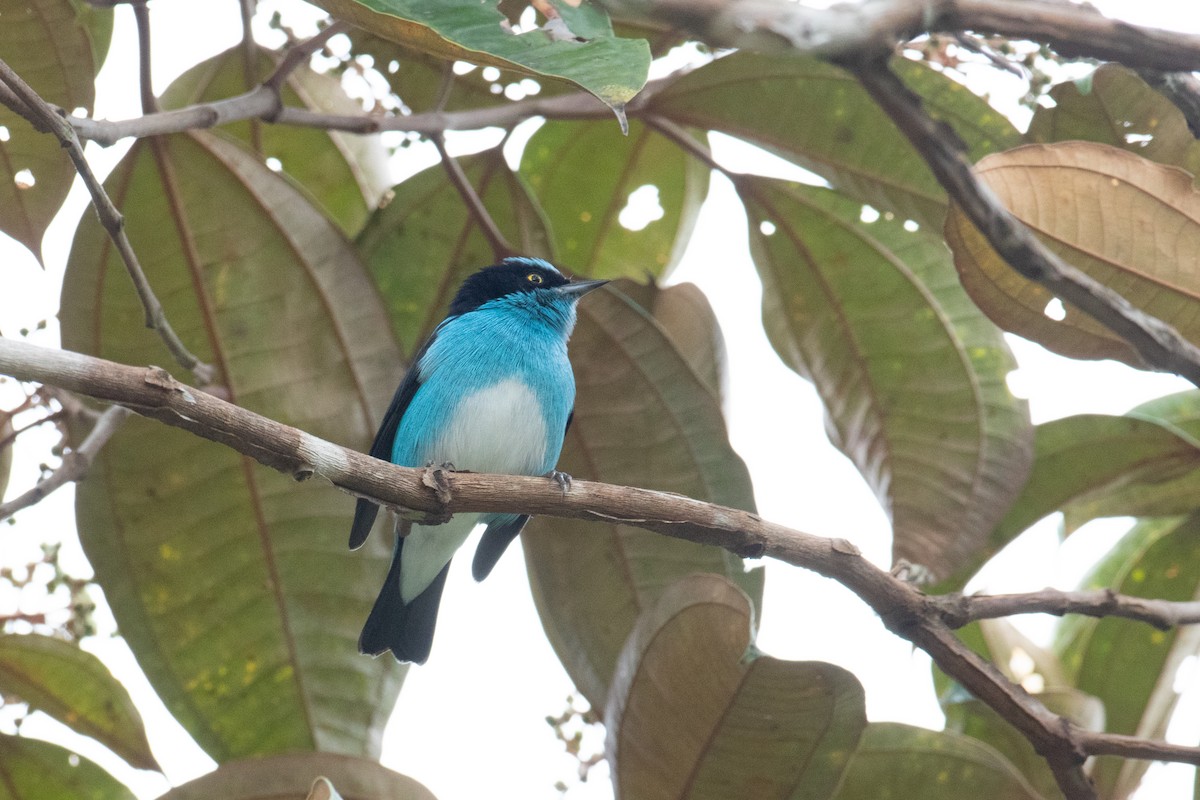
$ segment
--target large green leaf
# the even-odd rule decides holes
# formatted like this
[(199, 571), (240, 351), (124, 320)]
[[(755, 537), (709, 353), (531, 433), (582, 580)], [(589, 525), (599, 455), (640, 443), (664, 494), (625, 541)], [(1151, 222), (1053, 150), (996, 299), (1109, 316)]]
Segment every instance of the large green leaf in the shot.
[[(444, 317), (457, 288), (467, 276), (497, 259), (475, 216), (470, 212), (440, 163), (397, 185), (392, 201), (375, 213), (355, 243), (388, 307), (392, 326), (406, 358), (410, 358)], [(499, 147), (458, 161), (499, 229), (511, 245), (530, 255), (552, 258), (551, 246), (540, 210), (519, 177), (507, 167), (502, 151)]]
[[(1200, 652), (1200, 630), (1192, 626), (1166, 631), (1129, 619), (1072, 617), (1062, 622), (1055, 646), (1072, 682), (1080, 690), (1100, 698), (1105, 706), (1108, 731), (1161, 740), (1178, 699), (1174, 678), (1184, 660)], [(1192, 601), (1200, 598), (1200, 514), (1183, 519), (1149, 520), (1135, 526), (1085, 581), (1084, 588), (1109, 587), (1122, 594), (1176, 601)], [(1129, 796), (1136, 788), (1149, 762), (1111, 757), (1099, 757), (1091, 773), (1101, 796), (1118, 800)]]
[[(361, 658), (354, 643), (391, 555), (381, 542), (355, 554), (344, 549), (354, 503), (328, 484), (295, 482), (229, 449), (135, 416), (106, 446), (76, 495), (80, 536), (123, 633), (167, 707), (217, 760), (289, 750), (321, 750), (374, 756), (405, 670), (390, 660)], [(399, 377), (400, 361), (384, 311), (365, 270), (336, 227), (287, 181), (266, 168), (256, 156), (226, 138), (196, 133), (137, 142), (107, 180), (108, 191), (124, 214), (130, 239), (178, 334), (219, 372), (214, 390), (237, 404), (348, 446), (365, 448)], [(131, 364), (170, 363), (158, 338), (141, 326), (142, 311), (122, 266), (92, 214), (82, 220), (67, 267), (61, 314), (65, 347)]]
[[(95, 76), (98, 66), (87, 26), (71, 0), (0, 0), (0, 50), (6, 63), (46, 100), (70, 111), (81, 107), (90, 114), (93, 108)], [(76, 174), (74, 168), (55, 136), (35, 131), (30, 124), (4, 106), (0, 106), (0, 230), (22, 243), (41, 260), (41, 241), (46, 229), (64, 201)]]
[[(1190, 174), (1178, 168), (1158, 164), (1122, 149), (1090, 142), (1074, 141), (1043, 145), (1028, 145), (986, 157), (976, 165), (976, 172), (1003, 203), (1055, 253), (1091, 277), (1117, 291), (1135, 307), (1176, 327), (1184, 337), (1200, 342), (1200, 283), (1200, 195)], [(1058, 314), (1048, 307), (1055, 298), (1051, 290), (1019, 274), (1006, 263), (956, 206), (946, 219), (945, 234), (965, 288), (980, 308), (1003, 328), (1033, 340), (1059, 354), (1082, 359), (1113, 358), (1144, 369), (1145, 363), (1131, 344), (1097, 320), (1067, 302)]]
[[(1133, 415), (1121, 417), (1089, 414), (1069, 417), (1045, 423), (1036, 427), (1034, 466), (1025, 487), (988, 538), (987, 545), (942, 588), (960, 588), (983, 563), (1040, 518), (1060, 510), (1090, 508), (1094, 516), (1111, 507), (1117, 497), (1125, 497), (1128, 504), (1120, 513), (1139, 513), (1131, 506), (1136, 499), (1161, 498), (1165, 487), (1174, 486), (1180, 477), (1194, 476), (1200, 465), (1200, 443), (1173, 425)], [(1164, 513), (1181, 513), (1182, 509)]]
[(216, 797), (225, 800), (304, 800), (310, 797), (309, 791), (318, 777), (325, 777), (345, 800), (434, 800), (433, 793), (413, 779), (393, 771), (372, 760), (338, 755), (302, 753), (240, 760), (222, 764), (214, 771), (173, 789), (163, 795), (162, 800), (211, 800)]
[[(548, 122), (535, 133), (524, 150), (521, 171), (546, 212), (557, 243), (558, 255), (568, 267), (594, 277), (630, 277), (661, 276), (675, 266), (687, 245), (708, 186), (710, 168), (649, 127), (632, 121), (627, 138), (609, 121), (595, 122)], [(660, 217), (647, 223), (644, 219), (622, 220), (622, 212), (637, 207), (630, 203), (635, 191), (648, 208), (655, 201)], [(634, 230), (626, 224), (645, 226)]]
[(561, 2), (556, 4), (577, 40), (555, 40), (541, 29), (514, 34), (501, 27), (505, 20), (496, 0), (443, 0), (437, 4), (412, 0), (317, 0), (316, 4), (336, 16), (373, 33), (446, 60), (460, 60), (476, 64), (496, 66), (569, 82), (585, 89), (619, 112), (638, 93), (644, 84), (651, 60), (648, 46), (644, 40), (617, 38), (605, 14), (593, 4), (579, 10)]
[(813, 381), (824, 403), (831, 440), (854, 462), (893, 519), (895, 557), (919, 563), (942, 577), (971, 560), (1024, 483), (1033, 456), (1027, 404), (1012, 397), (1004, 379), (1016, 364), (999, 331), (979, 314), (962, 292), (940, 238), (926, 231), (909, 232), (898, 219), (861, 223), (859, 204), (828, 190), (747, 177), (737, 182), (750, 219), (750, 250), (764, 283), (763, 316), (769, 339), (786, 364)]
[[(579, 320), (570, 347), (577, 383), (575, 414), (558, 467), (576, 477), (679, 493), (696, 499), (753, 510), (752, 488), (744, 464), (729, 445), (717, 394), (694, 372), (653, 318), (614, 289), (594, 291), (579, 306)], [(621, 524), (540, 518), (530, 523), (522, 537), (534, 598), (549, 639), (574, 682), (595, 709), (603, 709), (619, 653), (641, 612), (653, 605), (667, 586), (691, 573), (709, 572), (735, 579), (759, 603), (761, 596), (761, 569), (745, 574), (742, 560), (724, 550), (660, 536)]]
[[(221, 127), (222, 132), (255, 147), (263, 158), (277, 158), (281, 170), (309, 191), (318, 204), (351, 236), (358, 232), (390, 186), (388, 156), (378, 136), (355, 135), (312, 128), (267, 125), (257, 120), (246, 120)], [(243, 48), (240, 44), (193, 67), (175, 80), (163, 95), (162, 104), (168, 109), (235, 96), (264, 80), (277, 65), (278, 58), (273, 52), (259, 49), (255, 74), (246, 78)], [(290, 73), (281, 91), (283, 103), (325, 113), (361, 114), (361, 105), (347, 96), (336, 79), (301, 66)]]
[[(1122, 516), (1153, 517), (1184, 515), (1191, 513), (1197, 506), (1196, 498), (1200, 488), (1200, 465), (1194, 452), (1176, 462), (1175, 469), (1167, 469), (1133, 480), (1121, 481), (1104, 489), (1074, 498), (1063, 507), (1065, 531), (1072, 532), (1086, 522), (1099, 517)], [(1179, 438), (1188, 440), (1198, 447), (1193, 437), (1200, 437), (1200, 392), (1191, 390), (1156, 399), (1135, 408), (1127, 414), (1132, 418), (1143, 419), (1170, 430)], [(1113, 459), (1111, 452), (1106, 458)]]
[(97, 765), (58, 745), (26, 737), (0, 734), (0, 800), (65, 800), (134, 800), (134, 793)]
[(726, 367), (727, 356), (724, 338), (714, 311), (703, 291), (693, 283), (685, 283), (664, 287), (652, 283), (640, 284), (628, 281), (621, 283), (621, 291), (650, 314), (671, 340), (674, 346), (714, 395), (723, 400), (727, 378)]
[[(925, 224), (940, 225), (946, 209), (947, 196), (907, 140), (851, 74), (819, 60), (737, 53), (717, 60), (686, 75), (652, 98), (647, 111), (699, 128), (724, 132), (750, 141), (818, 173), (841, 192), (876, 207)], [(951, 125), (968, 146), (972, 159), (1019, 144), (1019, 135), (1008, 120), (959, 83), (921, 64), (897, 58), (892, 65), (906, 82), (925, 99), (928, 111)]]
[(916, 797), (925, 800), (959, 800), (967, 794), (974, 800), (1043, 800), (1017, 769), (992, 748), (970, 737), (928, 730), (896, 723), (871, 723), (866, 728), (834, 800), (909, 800)]
[(835, 790), (866, 724), (863, 688), (854, 676), (840, 667), (820, 662), (788, 662), (753, 651), (754, 609), (748, 597), (730, 582), (713, 574), (686, 578), (669, 587), (654, 606), (644, 611), (621, 654), (606, 713), (607, 753), (618, 798), (754, 798), (758, 800), (829, 797)]
[(1038, 105), (1025, 136), (1028, 141), (1039, 143), (1081, 140), (1102, 143), (1126, 149), (1152, 161), (1183, 167), (1194, 173), (1200, 168), (1200, 146), (1178, 107), (1153, 89), (1133, 71), (1117, 63), (1104, 64), (1083, 79), (1058, 84), (1049, 93), (1053, 106)]
[(148, 743), (141, 719), (126, 690), (95, 656), (68, 642), (38, 634), (20, 635), (0, 635), (0, 694), (17, 696), (32, 709), (42, 711), (82, 734), (95, 738), (132, 765), (142, 769), (159, 769)]

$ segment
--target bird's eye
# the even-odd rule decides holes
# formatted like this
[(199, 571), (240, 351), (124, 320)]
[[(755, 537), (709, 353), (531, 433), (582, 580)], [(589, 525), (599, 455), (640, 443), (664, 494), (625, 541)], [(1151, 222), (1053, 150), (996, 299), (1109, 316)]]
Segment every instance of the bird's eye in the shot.
[(539, 285), (543, 283), (543, 277), (537, 273), (529, 273), (526, 277), (528, 282), (535, 285)]

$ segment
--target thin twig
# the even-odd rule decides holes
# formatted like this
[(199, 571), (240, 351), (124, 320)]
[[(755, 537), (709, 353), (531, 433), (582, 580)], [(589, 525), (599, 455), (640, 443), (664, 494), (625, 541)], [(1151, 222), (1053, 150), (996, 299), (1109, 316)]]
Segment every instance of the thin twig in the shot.
[(447, 153), (442, 135), (435, 135), (431, 137), (438, 151), (447, 174), (489, 243), (497, 260), (518, 252), (509, 244), (456, 160)]
[(211, 383), (215, 375), (213, 368), (200, 360), (187, 349), (167, 320), (163, 309), (148, 282), (124, 230), (123, 218), (92, 171), (74, 129), (68, 120), (56, 112), (2, 60), (0, 60), (0, 83), (5, 84), (37, 117), (42, 125), (60, 140), (88, 189), (100, 220), (122, 257), (145, 311), (145, 325), (157, 332), (179, 364), (192, 371), (201, 384)]
[[(258, 49), (254, 38), (252, 26), (257, 0), (240, 0), (239, 6), (242, 29), (241, 52), (244, 86), (248, 90), (258, 85), (259, 81), (257, 72), (258, 62)], [(263, 152), (262, 131), (262, 123), (258, 120), (250, 120), (251, 148), (261, 156)]]
[(906, 136), (950, 196), (1001, 257), (1021, 275), (1046, 287), (1056, 296), (1080, 309), (1132, 345), (1148, 365), (1181, 375), (1200, 387), (1200, 349), (1180, 335), (1173, 327), (1141, 311), (1115, 291), (1065, 262), (1048, 248), (1000, 202), (993, 192), (976, 176), (967, 157), (966, 147), (949, 126), (932, 118), (924, 111), (921, 99), (889, 69), (884, 54), (844, 65), (852, 70), (869, 94)]
[(974, 621), (1032, 613), (1044, 613), (1058, 616), (1077, 614), (1095, 617), (1120, 617), (1143, 622), (1164, 631), (1182, 625), (1200, 623), (1200, 601), (1176, 602), (1119, 594), (1109, 589), (1067, 592), (1051, 589), (1044, 589), (1037, 592), (1001, 595), (942, 595), (929, 597), (927, 603), (950, 628), (959, 628)]
[(454, 64), (448, 61), (444, 66), (440, 85), (433, 105), (432, 110), (439, 113), (444, 111), (455, 82)]
[(0, 439), (0, 450), (4, 449), (10, 445), (22, 434), (32, 429), (51, 422), (57, 422), (68, 415), (64, 410), (59, 410), (48, 414), (34, 421), (14, 430), (6, 436)]
[(290, 48), (285, 55), (274, 72), (264, 81), (264, 85), (278, 91), (291, 73), (325, 45), (330, 38), (349, 29), (350, 25), (341, 21), (336, 21), (329, 25), (309, 39)]
[(1200, 766), (1200, 747), (1187, 746), (1157, 741), (1151, 741), (1133, 736), (1118, 734), (1086, 731), (1079, 734), (1084, 748), (1090, 755), (1109, 755), (1135, 759), (1185, 763)]
[(138, 37), (139, 71), (140, 92), (143, 115), (159, 111), (158, 103), (153, 89), (152, 70), (151, 37), (149, 11), (145, 0), (137, 0), (131, 3), (135, 18)]
[(128, 409), (118, 405), (112, 405), (103, 413), (79, 448), (65, 454), (58, 469), (40, 481), (30, 490), (0, 506), (0, 521), (8, 518), (19, 511), (39, 502), (65, 484), (83, 479), (87, 474), (95, 456), (130, 414)]

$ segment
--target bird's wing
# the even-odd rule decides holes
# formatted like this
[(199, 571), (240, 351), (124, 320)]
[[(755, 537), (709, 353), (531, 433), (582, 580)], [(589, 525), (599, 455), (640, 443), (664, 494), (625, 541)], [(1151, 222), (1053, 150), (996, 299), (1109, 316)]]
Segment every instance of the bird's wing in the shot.
[[(401, 420), (421, 384), (419, 366), (425, 354), (441, 329), (450, 319), (446, 319), (437, 327), (417, 353), (395, 393), (369, 451), (370, 456), (390, 462), (394, 442)], [(378, 512), (378, 505), (361, 497), (357, 502), (349, 540), (349, 547), (354, 550), (361, 546), (369, 536)]]

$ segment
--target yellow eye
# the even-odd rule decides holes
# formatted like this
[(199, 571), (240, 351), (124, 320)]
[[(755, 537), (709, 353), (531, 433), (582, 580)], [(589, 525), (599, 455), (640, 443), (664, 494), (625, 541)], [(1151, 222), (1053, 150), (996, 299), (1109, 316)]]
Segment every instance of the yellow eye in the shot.
[(528, 282), (535, 285), (539, 285), (543, 283), (543, 277), (537, 273), (529, 273), (526, 277)]

